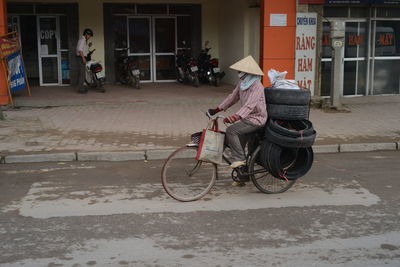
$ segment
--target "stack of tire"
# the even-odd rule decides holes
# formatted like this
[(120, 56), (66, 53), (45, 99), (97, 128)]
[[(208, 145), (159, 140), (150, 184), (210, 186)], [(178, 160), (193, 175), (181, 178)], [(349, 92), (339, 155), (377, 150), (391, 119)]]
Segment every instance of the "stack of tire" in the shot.
[(268, 119), (265, 129), (265, 137), (266, 141), (263, 144), (260, 162), (263, 166), (269, 170), (270, 174), (275, 177), (287, 180), (295, 180), (305, 175), (311, 168), (313, 161), (313, 152), (312, 147), (316, 137), (316, 132), (313, 128), (312, 124), (308, 119), (309, 115), (310, 91), (301, 89), (289, 89), (265, 88), (265, 93), (267, 105)]

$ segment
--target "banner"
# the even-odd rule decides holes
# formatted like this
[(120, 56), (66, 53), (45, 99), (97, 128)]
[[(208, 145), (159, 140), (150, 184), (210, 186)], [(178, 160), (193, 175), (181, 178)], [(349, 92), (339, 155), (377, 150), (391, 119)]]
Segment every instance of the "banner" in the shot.
[(4, 36), (0, 37), (0, 46), (1, 54), (4, 58), (5, 57), (19, 50), (20, 49), (19, 44), (19, 40), (17, 36), (13, 36), (9, 35), (10, 36)]
[(312, 95), (314, 94), (315, 80), (315, 67), (317, 43), (317, 13), (297, 13), (296, 24), (295, 58), (295, 79), (298, 84), (300, 88), (304, 88), (310, 90)]
[(25, 74), (23, 61), (20, 49), (19, 51), (13, 53), (7, 56), (6, 57), (7, 64), (9, 73), (9, 77), (8, 75), (10, 90), (11, 92), (15, 92), (21, 89), (27, 88), (27, 83), (25, 78)]

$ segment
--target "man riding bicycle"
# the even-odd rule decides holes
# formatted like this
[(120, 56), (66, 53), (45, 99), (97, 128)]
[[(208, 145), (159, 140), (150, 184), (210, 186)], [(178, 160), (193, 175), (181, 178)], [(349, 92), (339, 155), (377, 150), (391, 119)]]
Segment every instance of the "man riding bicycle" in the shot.
[(226, 128), (226, 140), (231, 150), (233, 162), (230, 166), (232, 168), (237, 168), (246, 164), (246, 161), (244, 149), (247, 142), (247, 136), (264, 127), (267, 120), (267, 111), (264, 91), (264, 87), (261, 82), (261, 77), (264, 73), (251, 55), (231, 65), (230, 68), (238, 71), (239, 80), (235, 88), (231, 94), (216, 108), (208, 110), (208, 113), (212, 116), (223, 110), (225, 111), (240, 100), (240, 109), (234, 114), (225, 118), (223, 122), (233, 124)]

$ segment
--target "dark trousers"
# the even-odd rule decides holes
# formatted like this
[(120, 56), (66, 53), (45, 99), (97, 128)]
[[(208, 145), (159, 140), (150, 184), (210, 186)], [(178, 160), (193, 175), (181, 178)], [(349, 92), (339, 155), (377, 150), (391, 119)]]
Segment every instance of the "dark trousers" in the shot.
[(251, 134), (263, 127), (246, 120), (241, 120), (226, 128), (226, 140), (231, 150), (232, 157), (234, 161), (246, 161), (244, 149), (250, 137), (251, 139)]
[(87, 67), (83, 64), (82, 59), (80, 56), (76, 56), (77, 73), (76, 86), (80, 91), (82, 90), (86, 90), (84, 86), (85, 80), (85, 67)]

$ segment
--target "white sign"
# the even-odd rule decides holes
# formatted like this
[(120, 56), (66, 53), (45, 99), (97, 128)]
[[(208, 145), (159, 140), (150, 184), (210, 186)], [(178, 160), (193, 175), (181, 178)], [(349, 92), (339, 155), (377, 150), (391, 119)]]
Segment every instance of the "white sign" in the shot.
[(287, 26), (287, 14), (270, 14), (270, 26), (274, 26), (283, 27)]
[(314, 95), (315, 81), (315, 69), (317, 37), (317, 13), (297, 13), (296, 23), (295, 60), (295, 79), (300, 87), (307, 89), (311, 91), (311, 95)]

